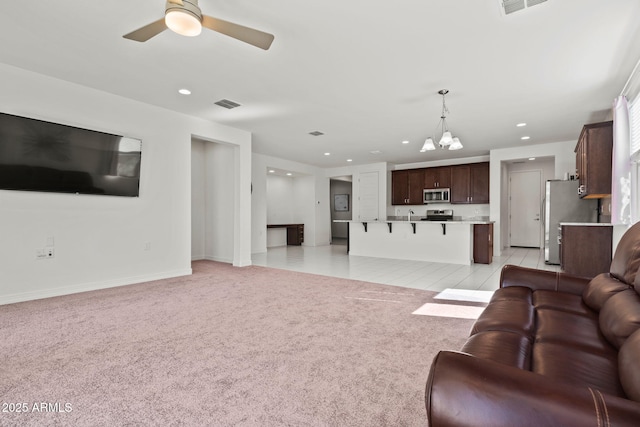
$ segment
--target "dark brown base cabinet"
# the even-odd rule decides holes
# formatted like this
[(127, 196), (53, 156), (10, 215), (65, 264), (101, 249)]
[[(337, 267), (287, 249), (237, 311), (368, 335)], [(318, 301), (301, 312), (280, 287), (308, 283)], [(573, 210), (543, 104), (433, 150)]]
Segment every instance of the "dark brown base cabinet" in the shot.
[(299, 224), (292, 227), (287, 227), (287, 245), (301, 245), (304, 240), (304, 224)]
[(493, 255), (493, 223), (488, 224), (474, 224), (473, 229), (474, 230), (473, 237), (473, 257), (474, 263), (491, 264)]
[(562, 270), (567, 273), (578, 276), (591, 278), (601, 273), (610, 271), (610, 267), (612, 259), (612, 226), (585, 226), (577, 225), (575, 226), (562, 226), (561, 230), (560, 261)]

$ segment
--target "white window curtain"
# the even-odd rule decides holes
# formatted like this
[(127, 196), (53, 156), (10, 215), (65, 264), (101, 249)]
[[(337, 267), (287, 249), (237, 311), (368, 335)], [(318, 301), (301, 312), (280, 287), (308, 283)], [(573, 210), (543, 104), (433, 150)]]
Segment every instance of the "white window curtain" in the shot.
[(611, 220), (612, 224), (617, 225), (623, 224), (628, 225), (632, 224), (631, 211), (631, 172), (629, 110), (627, 100), (625, 96), (619, 96), (614, 100), (613, 111), (614, 118), (613, 137), (612, 187), (611, 205)]
[(632, 223), (640, 221), (640, 165), (640, 96), (637, 96), (629, 105), (630, 146), (630, 155), (632, 164), (631, 171), (631, 191), (632, 195), (631, 214), (631, 219)]
[(640, 154), (640, 95), (634, 101), (630, 103), (629, 108), (629, 120), (630, 132), (631, 154), (632, 156)]

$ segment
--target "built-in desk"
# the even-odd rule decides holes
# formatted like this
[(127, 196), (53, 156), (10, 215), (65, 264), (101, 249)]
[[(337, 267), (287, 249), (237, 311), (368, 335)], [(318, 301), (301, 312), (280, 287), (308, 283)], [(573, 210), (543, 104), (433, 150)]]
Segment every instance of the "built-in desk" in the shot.
[(272, 228), (286, 228), (287, 236), (287, 245), (301, 245), (304, 240), (304, 224), (267, 224), (267, 229)]

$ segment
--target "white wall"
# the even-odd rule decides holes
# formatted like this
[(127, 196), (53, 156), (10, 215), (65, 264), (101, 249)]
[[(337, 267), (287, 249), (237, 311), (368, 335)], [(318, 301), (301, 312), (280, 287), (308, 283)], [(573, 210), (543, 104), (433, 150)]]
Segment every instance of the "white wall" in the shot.
[(360, 175), (365, 173), (378, 172), (378, 189), (379, 193), (378, 202), (378, 210), (380, 218), (385, 218), (387, 207), (388, 182), (390, 184), (390, 173), (388, 173), (388, 163), (382, 162), (369, 164), (363, 165), (348, 166), (336, 168), (330, 168), (324, 169), (323, 173), (327, 180), (327, 189), (329, 185), (328, 181), (331, 177), (352, 176), (352, 220), (359, 220), (360, 206), (359, 200), (360, 190), (359, 185), (360, 179)]
[(191, 256), (192, 260), (205, 259), (205, 243), (206, 199), (206, 185), (205, 172), (206, 168), (205, 155), (205, 141), (192, 140), (191, 163), (191, 202), (192, 206), (191, 213)]
[(293, 196), (294, 192), (294, 178), (286, 176), (274, 175), (269, 175), (267, 178), (267, 224), (288, 224), (296, 222), (296, 219), (303, 216), (294, 211), (296, 208), (295, 200)]
[(357, 219), (358, 206), (358, 183), (360, 173), (373, 172), (378, 172), (379, 178), (379, 212), (384, 215), (386, 209), (387, 187), (387, 163), (377, 163), (365, 165), (323, 169), (308, 165), (260, 154), (254, 152), (252, 164), (252, 180), (253, 184), (252, 205), (252, 253), (258, 253), (265, 252), (267, 248), (266, 224), (272, 222), (267, 213), (273, 209), (271, 198), (280, 196), (272, 193), (272, 189), (268, 189), (268, 167), (292, 172), (293, 193), (287, 196), (295, 195), (292, 222), (305, 224), (305, 238), (304, 245), (317, 246), (330, 244), (331, 235), (330, 182), (331, 177), (353, 175), (353, 193), (352, 202), (353, 218)]
[[(268, 175), (266, 180), (267, 204), (266, 217), (267, 215), (267, 224), (288, 224), (297, 223), (294, 217), (303, 217), (293, 210), (297, 209), (294, 202), (294, 178), (286, 176), (274, 175)], [(285, 246), (287, 242), (286, 228), (267, 229), (267, 247)]]
[[(141, 170), (140, 197), (136, 198), (9, 191), (0, 192), (0, 304), (189, 274), (191, 258), (191, 141), (193, 135), (201, 139), (231, 143), (237, 147), (234, 157), (234, 186), (239, 188), (233, 203), (237, 220), (234, 226), (234, 265), (250, 265), (250, 223), (251, 135), (247, 132), (180, 114), (71, 83), (0, 64), (0, 111), (45, 120), (139, 138), (143, 147)], [(35, 260), (35, 250), (44, 246), (53, 237), (55, 255), (54, 259)]]
[[(267, 248), (267, 238), (266, 225), (276, 223), (304, 223), (304, 245), (309, 246), (328, 245), (330, 241), (329, 181), (324, 175), (322, 169), (313, 166), (260, 154), (254, 152), (252, 164), (252, 180), (253, 184), (252, 205), (252, 253), (258, 253), (265, 252)], [(279, 193), (285, 191), (282, 184), (274, 186), (271, 180), (273, 176), (267, 173), (268, 168), (273, 168), (294, 173), (292, 177), (283, 177), (291, 180), (291, 191), (286, 194)], [(276, 236), (275, 231), (269, 231), (270, 236)], [(287, 206), (286, 213), (282, 210), (281, 206)], [(280, 204), (276, 205), (276, 200), (280, 200)]]

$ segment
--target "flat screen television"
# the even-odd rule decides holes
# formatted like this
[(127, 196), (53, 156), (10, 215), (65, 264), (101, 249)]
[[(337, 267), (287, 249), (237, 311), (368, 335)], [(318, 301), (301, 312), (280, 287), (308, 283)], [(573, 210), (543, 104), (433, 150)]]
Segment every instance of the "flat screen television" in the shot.
[(0, 189), (10, 190), (87, 194), (134, 197), (139, 197), (140, 166), (141, 160), (141, 141), (136, 139), (9, 114), (0, 113)]

